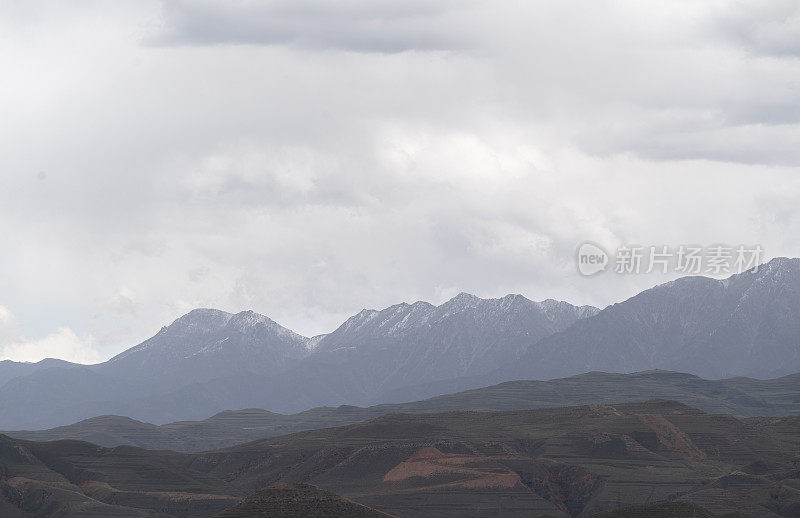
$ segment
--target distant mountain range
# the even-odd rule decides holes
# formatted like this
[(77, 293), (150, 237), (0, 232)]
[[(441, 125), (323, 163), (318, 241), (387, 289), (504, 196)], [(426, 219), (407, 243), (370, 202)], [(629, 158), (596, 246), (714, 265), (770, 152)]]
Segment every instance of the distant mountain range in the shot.
[(35, 363), (27, 362), (17, 362), (10, 360), (6, 360), (0, 361), (0, 387), (10, 380), (30, 374), (34, 373), (40, 370), (59, 367), (72, 367), (77, 364), (58, 359), (48, 358)]
[(297, 432), (351, 424), (392, 413), (407, 413), (412, 414), (475, 410), (486, 411), (519, 410), (591, 404), (613, 404), (655, 399), (669, 399), (715, 414), (728, 414), (741, 418), (761, 416), (800, 416), (800, 373), (768, 381), (740, 378), (720, 380), (705, 380), (692, 375), (663, 371), (650, 371), (633, 374), (619, 374), (595, 372), (549, 381), (512, 381), (493, 386), (406, 403), (377, 405), (365, 408), (346, 405), (335, 407), (318, 407), (295, 414), (285, 415), (258, 409), (231, 410), (222, 412), (202, 421), (180, 421), (159, 426), (120, 416), (108, 415), (95, 417), (69, 425), (40, 431), (6, 431), (1, 433), (17, 438), (38, 441), (77, 439), (108, 447), (127, 445), (156, 450), (195, 452), (217, 449), (260, 439)]
[(35, 364), (4, 364), (8, 379), (0, 388), (0, 428), (45, 428), (103, 414), (123, 415), (158, 424), (179, 419), (200, 419), (229, 408), (257, 407), (292, 412), (322, 405), (350, 403), (367, 404), (380, 399), (382, 391), (475, 374), (485, 374), (520, 355), (528, 345), (570, 326), (577, 320), (596, 314), (599, 310), (550, 300), (538, 303), (517, 295), (485, 300), (464, 293), (437, 307), (423, 302), (396, 305), (381, 311), (365, 310), (351, 318), (331, 334), (310, 338), (303, 337), (252, 311), (233, 314), (211, 309), (195, 309), (161, 330), (155, 336), (101, 364), (89, 366), (45, 361)]
[(770, 378), (800, 371), (800, 259), (777, 258), (760, 267), (757, 272), (750, 271), (721, 280), (699, 277), (685, 277), (647, 290), (626, 301), (608, 307), (593, 318), (578, 322), (563, 332), (552, 335), (534, 344), (511, 366), (506, 367), (499, 375), (505, 378), (522, 377), (536, 379), (565, 376), (588, 371), (630, 372), (657, 368), (695, 374), (708, 378), (742, 376)]
[(64, 425), (99, 415), (116, 414), (158, 424), (179, 420), (200, 419), (226, 409), (255, 407), (288, 414), (323, 405), (365, 405), (416, 400), (517, 379), (546, 380), (590, 371), (629, 372), (657, 369), (681, 371), (709, 378), (744, 376), (770, 378), (800, 372), (800, 260), (780, 258), (753, 270), (721, 280), (690, 276), (651, 289), (605, 310), (550, 300), (536, 303), (517, 294), (489, 300), (462, 293), (438, 307), (424, 302), (396, 305), (381, 311), (363, 310), (329, 334), (307, 339), (251, 311), (233, 314), (211, 309), (194, 309), (149, 339), (104, 363), (88, 366), (48, 360), (35, 364), (0, 362), (0, 429), (35, 429)]

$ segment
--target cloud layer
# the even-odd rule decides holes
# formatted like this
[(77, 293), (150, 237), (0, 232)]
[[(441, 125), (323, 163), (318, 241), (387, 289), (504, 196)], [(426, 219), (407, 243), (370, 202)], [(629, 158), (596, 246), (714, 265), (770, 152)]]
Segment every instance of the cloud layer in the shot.
[(82, 340), (71, 329), (64, 327), (59, 328), (53, 333), (39, 339), (27, 339), (20, 335), (20, 324), (8, 308), (0, 305), (0, 360), (10, 360), (35, 362), (47, 358), (57, 358), (80, 363), (94, 363), (102, 359), (92, 347), (88, 340)]
[(0, 302), (18, 318), (16, 335), (0, 335), (8, 357), (33, 358), (52, 350), (55, 336), (67, 351), (80, 340), (103, 359), (153, 334), (160, 326), (195, 306), (258, 310), (304, 334), (325, 332), (359, 309), (421, 299), (439, 302), (463, 290), (487, 297), (513, 292), (603, 306), (670, 277), (648, 276), (581, 278), (573, 265), (576, 246), (587, 239), (612, 249), (621, 244), (761, 243), (769, 256), (800, 255), (796, 207), (800, 198), (799, 94), (798, 11), (795, 3), (599, 2), (402, 2), (300, 0), (260, 2), (194, 2), (64, 3), (55, 8), (34, 2), (2, 6), (0, 58), (11, 74), (0, 85), (1, 128), (0, 188)]
[(448, 14), (469, 9), (464, 4), (453, 0), (412, 0), (404, 2), (382, 2), (371, 0), (346, 0), (334, 3), (323, 0), (271, 0), (259, 2), (245, 0), (223, 3), (204, 1), (179, 1), (165, 3), (163, 7), (164, 31), (154, 36), (151, 43), (169, 45), (210, 45), (223, 44), (284, 45), (313, 50), (335, 49), (362, 52), (391, 53), (413, 50), (439, 50), (462, 47), (466, 42), (464, 35), (450, 34), (447, 28)]

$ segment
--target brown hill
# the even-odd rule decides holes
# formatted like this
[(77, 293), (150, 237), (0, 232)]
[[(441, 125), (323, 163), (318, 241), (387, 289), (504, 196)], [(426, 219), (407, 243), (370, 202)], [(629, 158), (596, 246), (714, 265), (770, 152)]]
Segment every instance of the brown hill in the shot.
[(676, 501), (646, 505), (625, 507), (611, 511), (603, 512), (595, 515), (591, 518), (740, 518), (746, 516), (739, 513), (734, 513), (722, 515), (714, 514), (703, 508), (694, 504), (687, 502)]
[(241, 501), (235, 506), (220, 513), (217, 518), (255, 518), (259, 517), (280, 518), (390, 518), (391, 515), (361, 505), (309, 484), (285, 484), (281, 483), (259, 490)]
[(36, 442), (0, 437), (0, 516), (213, 516), (235, 505), (244, 497), (276, 483), (310, 484), (358, 503), (399, 517), (536, 516), (582, 517), (625, 507), (681, 500), (719, 514), (737, 512), (756, 517), (796, 516), (800, 505), (800, 433), (794, 418), (739, 420), (727, 415), (708, 414), (675, 402), (656, 400), (647, 402), (504, 412), (455, 412), (436, 414), (391, 414), (346, 426), (309, 431), (266, 439), (218, 451), (192, 454), (144, 450), (129, 446), (106, 448), (79, 441)]

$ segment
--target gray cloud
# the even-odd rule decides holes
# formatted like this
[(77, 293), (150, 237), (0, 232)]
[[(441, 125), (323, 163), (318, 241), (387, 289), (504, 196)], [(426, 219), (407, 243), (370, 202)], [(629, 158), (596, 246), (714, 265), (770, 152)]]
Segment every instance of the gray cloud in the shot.
[(0, 27), (6, 39), (0, 54), (11, 73), (0, 84), (3, 152), (0, 156), (0, 304), (15, 316), (15, 349), (61, 345), (75, 354), (79, 340), (104, 358), (145, 338), (182, 313), (196, 306), (257, 310), (305, 334), (327, 331), (358, 309), (420, 299), (439, 302), (463, 290), (490, 297), (518, 291), (534, 299), (552, 297), (604, 306), (667, 278), (659, 276), (579, 278), (573, 264), (576, 244), (589, 239), (611, 249), (621, 244), (761, 243), (770, 255), (799, 256), (797, 218), (788, 217), (799, 201), (797, 59), (789, 54), (754, 52), (750, 43), (725, 31), (719, 8), (696, 2), (676, 2), (657, 8), (637, 2), (598, 2), (386, 3), (169, 3), (137, 2), (2, 5)]
[(238, 1), (234, 2), (188, 1), (164, 1), (163, 8), (163, 31), (151, 40), (153, 44), (170, 45), (214, 45), (218, 44), (285, 45), (308, 49), (332, 49), (362, 52), (392, 53), (410, 50), (444, 50), (463, 47), (466, 43), (465, 35), (450, 36), (442, 22), (442, 15), (448, 11), (466, 9), (463, 3), (447, 0), (392, 2), (369, 0), (348, 0), (333, 2), (322, 0), (269, 0), (265, 2)]
[(800, 57), (800, 5), (792, 0), (775, 0), (770, 2), (745, 2), (723, 7), (717, 20), (718, 27), (722, 34), (756, 54), (779, 57)]

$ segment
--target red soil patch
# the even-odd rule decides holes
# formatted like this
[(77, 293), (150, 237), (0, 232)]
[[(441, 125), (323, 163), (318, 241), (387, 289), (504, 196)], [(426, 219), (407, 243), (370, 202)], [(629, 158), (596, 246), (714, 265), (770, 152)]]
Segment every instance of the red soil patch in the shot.
[(689, 437), (668, 420), (662, 416), (654, 415), (638, 414), (637, 417), (646, 425), (655, 432), (660, 444), (669, 450), (681, 453), (690, 458), (697, 459), (704, 459), (708, 456), (694, 444)]
[(479, 455), (446, 454), (433, 447), (427, 447), (419, 450), (410, 458), (394, 467), (384, 476), (383, 481), (387, 483), (398, 483), (414, 477), (431, 478), (438, 476), (447, 476), (458, 477), (458, 480), (444, 484), (438, 484), (437, 487), (448, 486), (455, 486), (473, 488), (510, 488), (522, 483), (519, 476), (514, 472), (504, 468), (492, 466), (480, 466), (494, 459), (509, 458), (509, 456), (498, 457)]

